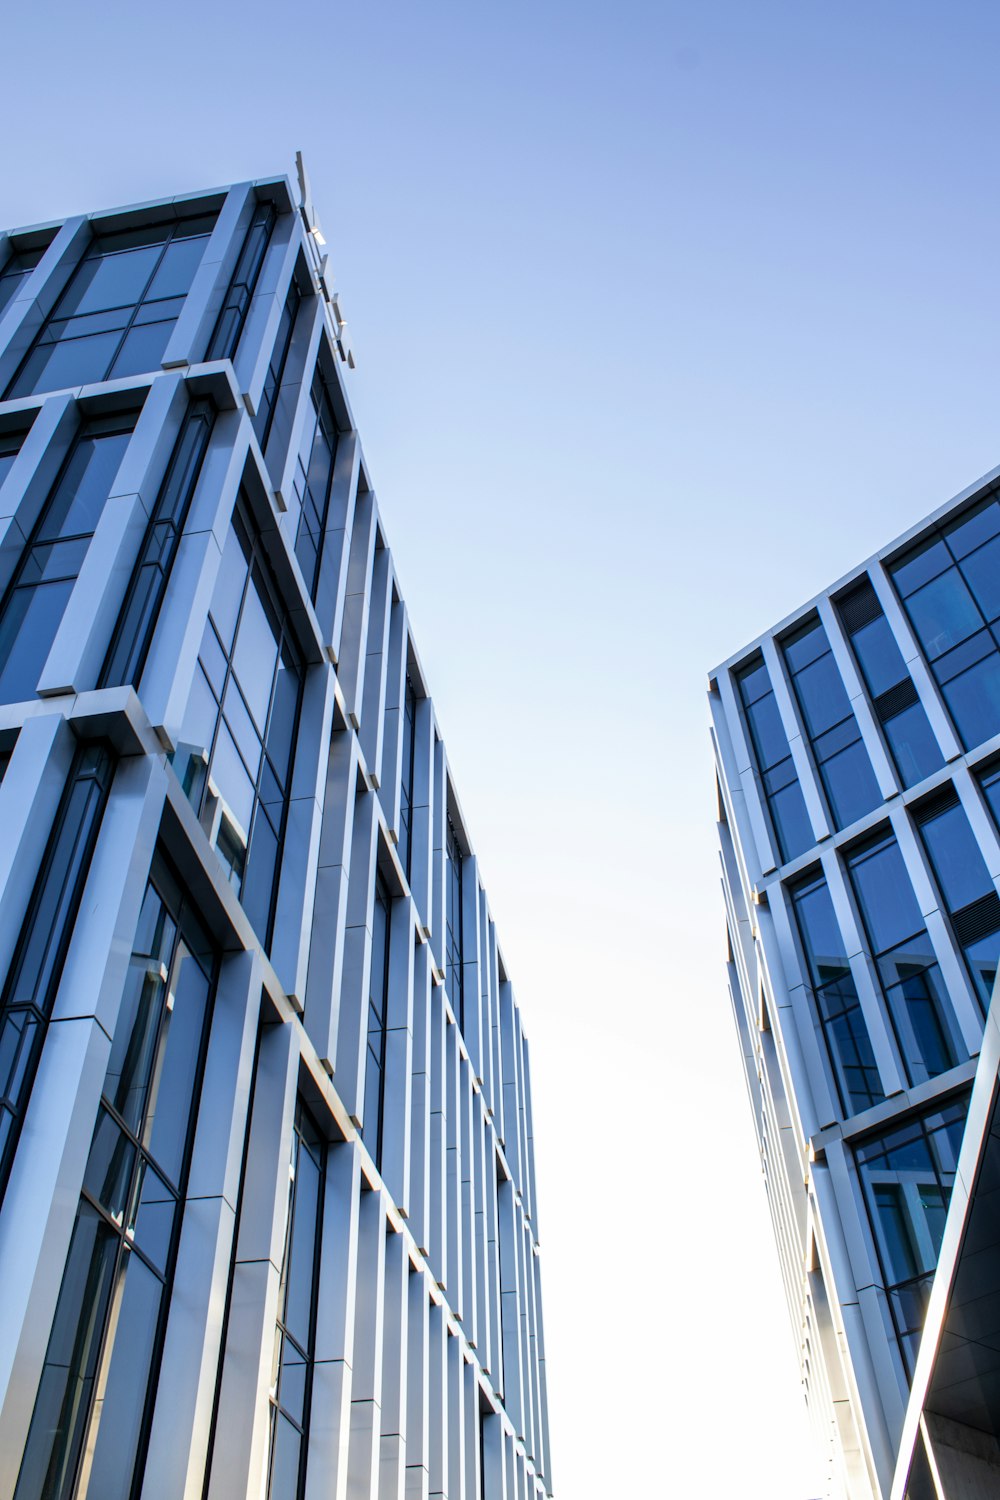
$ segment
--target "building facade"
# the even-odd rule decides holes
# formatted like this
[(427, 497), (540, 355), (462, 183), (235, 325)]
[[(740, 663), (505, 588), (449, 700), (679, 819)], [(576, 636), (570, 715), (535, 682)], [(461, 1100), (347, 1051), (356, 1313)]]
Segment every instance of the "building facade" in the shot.
[(0, 1149), (0, 1495), (18, 1500), (130, 1500), (532, 1500), (551, 1493), (528, 1048), (343, 383), (352, 356), (302, 170), (297, 187), (275, 178), (0, 235)]
[(1000, 479), (997, 470), (720, 666), (710, 679), (730, 991), (805, 1394), (827, 1459), (829, 1496), (888, 1500), (1000, 951)]

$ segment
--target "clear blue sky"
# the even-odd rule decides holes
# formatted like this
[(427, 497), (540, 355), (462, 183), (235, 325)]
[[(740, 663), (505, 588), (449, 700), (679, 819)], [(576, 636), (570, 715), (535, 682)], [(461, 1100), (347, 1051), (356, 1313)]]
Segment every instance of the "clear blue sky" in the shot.
[(627, 1496), (809, 1500), (822, 1482), (802, 1440), (793, 1345), (784, 1318), (726, 1001), (704, 692), (706, 669), (999, 460), (997, 353), (1000, 303), (997, 141), (1000, 7), (963, 0), (708, 0), (594, 3), (279, 5), (181, 0), (164, 7), (38, 1), (5, 17), (5, 155), (0, 222), (14, 224), (286, 170), (303, 148), (359, 360), (351, 393), (463, 800), (533, 1040), (556, 1485), (562, 1500)]

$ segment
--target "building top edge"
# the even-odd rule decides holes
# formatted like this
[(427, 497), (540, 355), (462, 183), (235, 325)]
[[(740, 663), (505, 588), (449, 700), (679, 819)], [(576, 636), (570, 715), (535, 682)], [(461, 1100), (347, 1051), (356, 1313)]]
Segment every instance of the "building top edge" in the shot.
[(773, 625), (767, 628), (709, 670), (709, 679), (730, 671), (759, 649), (763, 642), (790, 629), (816, 608), (820, 601), (838, 593), (862, 575), (874, 564), (885, 563), (917, 541), (934, 526), (958, 509), (974, 500), (979, 494), (1000, 480), (1000, 464), (979, 477), (910, 527), (854, 566), (826, 587), (792, 610)]

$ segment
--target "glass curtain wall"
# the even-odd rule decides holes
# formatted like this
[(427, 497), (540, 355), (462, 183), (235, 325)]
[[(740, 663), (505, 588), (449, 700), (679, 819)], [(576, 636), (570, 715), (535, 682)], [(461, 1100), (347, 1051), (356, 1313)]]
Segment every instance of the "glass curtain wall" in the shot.
[(75, 1223), (14, 1500), (129, 1500), (141, 1487), (144, 1450), (155, 1397), (157, 1367), (172, 1280), (194, 1124), (196, 1120), (214, 974), (213, 948), (163, 865), (147, 887), (118, 1018)]
[(81, 427), (54, 486), (40, 512), (0, 602), (0, 702), (11, 702), (34, 698), (37, 684), (135, 424), (135, 411), (117, 415), (91, 419)]
[(449, 817), (447, 823), (446, 855), (447, 859), (446, 880), (446, 974), (447, 992), (460, 1027), (464, 1027), (462, 900), (463, 854), (453, 823)]
[(294, 392), (287, 391), (283, 385), (297, 317), (302, 300), (297, 284), (293, 278), (284, 304), (258, 409), (253, 418), (253, 426), (262, 450), (266, 451), (273, 431), (276, 447), (283, 453), (288, 442), (294, 410)]
[(279, 1290), (279, 1311), (275, 1336), (270, 1409), (271, 1424), (267, 1500), (300, 1500), (305, 1488), (315, 1337), (315, 1325), (327, 1146), (301, 1099), (297, 1107), (292, 1143), (288, 1216)]
[(367, 1043), (363, 1115), (363, 1137), (376, 1166), (381, 1170), (389, 977), (389, 953), (392, 900), (390, 891), (381, 873), (376, 872), (369, 988)]
[(892, 631), (870, 582), (866, 580), (838, 601), (839, 612), (899, 776), (906, 787), (914, 785), (942, 767), (944, 759)]
[(918, 828), (933, 869), (953, 931), (962, 949), (980, 1004), (985, 1012), (990, 1003), (1000, 955), (1000, 901), (982, 854), (956, 792), (950, 786), (944, 794), (917, 809)]
[(817, 874), (792, 887), (790, 893), (812, 985), (815, 1001), (842, 1109), (847, 1116), (865, 1109), (885, 1098), (880, 1077), (840, 929), (826, 882)]
[(157, 370), (215, 222), (214, 214), (96, 234), (4, 395), (8, 399)]
[(287, 813), (304, 669), (286, 611), (271, 577), (260, 541), (241, 503), (234, 515), (224, 549), (181, 736), (183, 743), (205, 750), (208, 771), (190, 785), (190, 795), (201, 813), (215, 788), (218, 797), (211, 837), (251, 923), (269, 947), (272, 935), (280, 855)]
[(48, 1022), (55, 999), (111, 785), (115, 762), (112, 752), (102, 744), (83, 746), (76, 752), (0, 998), (0, 1199), (6, 1190), (21, 1126), (28, 1104)]
[(40, 262), (46, 247), (37, 247), (32, 249), (16, 250), (10, 255), (0, 272), (0, 314), (16, 298), (29, 274)]
[(818, 620), (808, 624), (784, 641), (782, 647), (794, 690), (834, 821), (840, 830), (881, 804), (882, 797), (839, 671), (822, 626)]
[(302, 439), (293, 482), (295, 501), (298, 508), (295, 549), (310, 596), (314, 597), (318, 579), (323, 536), (328, 520), (338, 438), (337, 424), (326, 387), (318, 371), (311, 388), (311, 410)]
[(1000, 731), (1000, 507), (995, 494), (956, 520), (938, 528), (891, 569), (891, 576), (967, 751)]
[(762, 661), (756, 661), (739, 673), (736, 680), (767, 805), (783, 863), (802, 853), (814, 843), (814, 835), (767, 671)]
[(958, 1062), (960, 1042), (951, 1007), (932, 946), (897, 843), (891, 834), (884, 835), (850, 854), (846, 863), (909, 1083), (914, 1085), (943, 1072)]
[(936, 1267), (965, 1124), (968, 1097), (964, 1095), (867, 1140), (856, 1149), (855, 1155), (862, 1189), (883, 1274), (893, 1329), (908, 1378), (912, 1375), (934, 1272)]
[(398, 852), (408, 883), (411, 877), (411, 855), (415, 744), (416, 693), (408, 672), (405, 681), (403, 731), (401, 763), (400, 812), (400, 824), (398, 844)]

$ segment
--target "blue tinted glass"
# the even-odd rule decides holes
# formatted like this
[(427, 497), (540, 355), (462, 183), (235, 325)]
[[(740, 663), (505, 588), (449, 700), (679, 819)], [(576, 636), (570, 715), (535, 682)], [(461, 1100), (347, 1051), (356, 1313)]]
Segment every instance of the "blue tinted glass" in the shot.
[(845, 827), (878, 806), (882, 798), (867, 752), (860, 738), (856, 738), (852, 744), (821, 764), (820, 771), (835, 819), (839, 827)]
[(1000, 614), (1000, 538), (994, 538), (964, 559), (961, 565), (962, 573), (983, 615), (989, 620), (995, 620)]
[(117, 379), (130, 375), (154, 371), (159, 368), (165, 348), (174, 325), (172, 320), (145, 325), (134, 324), (126, 336), (121, 348), (113, 362), (107, 378)]
[(37, 684), (64, 612), (73, 584), (67, 581), (16, 590), (4, 609), (0, 629), (0, 702), (17, 702), (35, 697)]
[(37, 533), (38, 540), (47, 541), (55, 538), (93, 533), (111, 489), (131, 434), (125, 433), (82, 438), (77, 444), (66, 466), (57, 488), (47, 506)]
[(321, 1175), (319, 1165), (310, 1152), (299, 1146), (296, 1158), (291, 1231), (288, 1254), (283, 1325), (301, 1347), (309, 1348), (314, 1284), (314, 1275), (320, 1205)]
[(818, 621), (783, 643), (783, 650), (790, 669), (794, 673), (798, 672), (825, 653), (829, 649), (824, 630)]
[(996, 824), (1000, 829), (1000, 769), (994, 769), (985, 775), (980, 783)]
[(920, 824), (921, 832), (949, 911), (956, 911), (994, 890), (983, 858), (961, 805), (955, 805)]
[(804, 852), (815, 840), (800, 785), (796, 779), (786, 788), (769, 799), (769, 806), (776, 829), (783, 857), (789, 860)]
[(821, 984), (840, 974), (848, 967), (846, 948), (835, 914), (829, 891), (824, 881), (817, 881), (794, 890), (793, 897), (804, 945), (809, 960), (813, 981)]
[(952, 559), (943, 541), (935, 538), (919, 548), (906, 559), (892, 569), (893, 578), (899, 591), (905, 597), (950, 566)]
[(964, 672), (942, 686), (943, 693), (965, 748), (970, 749), (1000, 732), (1000, 656), (994, 651)]
[(82, 263), (57, 309), (60, 318), (75, 314), (134, 305), (142, 294), (161, 254), (161, 245), (153, 245), (114, 254), (90, 256)]
[(934, 736), (922, 704), (914, 703), (884, 723), (883, 727), (898, 771), (905, 786), (911, 787), (944, 765), (944, 756)]
[(778, 761), (788, 756), (788, 743), (773, 694), (769, 693), (753, 704), (747, 711), (755, 750), (761, 770), (765, 770)]
[(8, 393), (12, 397), (28, 395), (39, 389), (58, 390), (74, 387), (102, 380), (120, 341), (120, 333), (114, 332), (85, 338), (65, 340), (55, 344), (40, 345), (34, 350)]
[(92, 1427), (89, 1437), (91, 1445), (96, 1439), (88, 1492), (105, 1500), (129, 1500), (140, 1438), (163, 1287), (161, 1281), (134, 1255), (126, 1256), (125, 1285), (120, 1308), (119, 1325), (128, 1335), (115, 1338), (103, 1399), (97, 1409), (100, 1424), (96, 1434)]
[(851, 714), (848, 697), (832, 654), (827, 650), (824, 655), (796, 673), (793, 680), (797, 697), (810, 735), (814, 737)]
[(956, 568), (951, 568), (910, 596), (907, 605), (913, 625), (929, 657), (935, 659), (982, 628), (983, 620), (967, 587)]
[(961, 559), (991, 538), (1000, 534), (1000, 507), (994, 498), (965, 515), (945, 529), (948, 545), (955, 557)]
[(771, 691), (770, 683), (766, 667), (761, 663), (743, 672), (739, 678), (739, 685), (744, 704), (748, 706)]
[(891, 949), (925, 927), (897, 843), (892, 839), (849, 860), (854, 887), (874, 949), (876, 953)]
[(1000, 952), (1000, 934), (993, 932), (965, 946), (963, 950), (971, 971), (978, 996), (984, 1008), (989, 1006), (993, 996)]
[(876, 697), (905, 679), (907, 672), (897, 643), (884, 614), (880, 616), (852, 634), (850, 639), (870, 693)]

